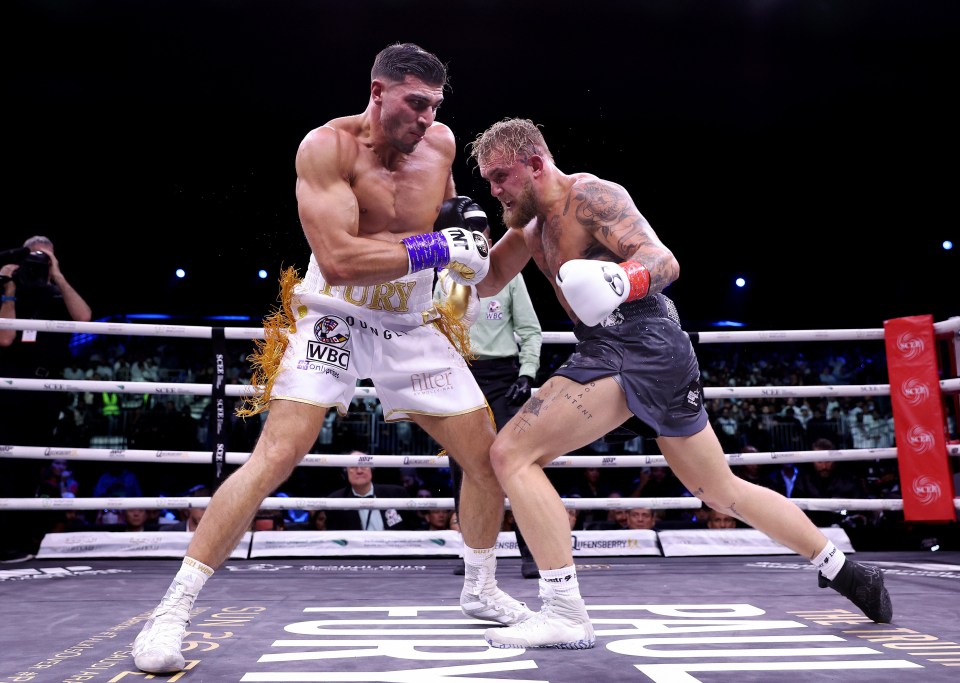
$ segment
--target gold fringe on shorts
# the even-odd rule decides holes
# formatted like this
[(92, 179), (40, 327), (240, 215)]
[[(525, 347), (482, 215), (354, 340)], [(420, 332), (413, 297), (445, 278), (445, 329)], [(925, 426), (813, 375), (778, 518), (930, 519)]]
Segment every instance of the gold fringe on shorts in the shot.
[(235, 412), (238, 417), (246, 418), (256, 415), (268, 409), (272, 388), (291, 334), (296, 333), (296, 319), (292, 307), (293, 290), (301, 282), (301, 278), (295, 268), (289, 267), (281, 273), (279, 298), (280, 304), (263, 320), (264, 340), (254, 340), (255, 350), (247, 359), (251, 362), (252, 375), (251, 382), (256, 391), (251, 395), (243, 397), (242, 402)]
[(462, 320), (462, 310), (459, 315), (454, 312), (454, 305), (449, 299), (435, 306), (440, 316), (432, 322), (437, 328), (451, 343), (462, 357), (468, 362), (476, 360), (478, 356), (472, 352), (470, 341), (470, 333), (469, 326)]

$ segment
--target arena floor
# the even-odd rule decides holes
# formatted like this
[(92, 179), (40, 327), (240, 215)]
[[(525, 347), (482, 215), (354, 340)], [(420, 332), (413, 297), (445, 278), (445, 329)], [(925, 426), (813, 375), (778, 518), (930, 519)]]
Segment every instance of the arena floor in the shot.
[[(491, 649), (481, 638), (487, 624), (463, 617), (457, 606), (462, 578), (453, 574), (456, 559), (308, 559), (228, 562), (207, 584), (199, 600), (189, 639), (188, 670), (171, 676), (146, 676), (135, 669), (130, 653), (132, 641), (180, 564), (174, 560), (32, 561), (0, 569), (0, 681), (103, 683), (125, 680), (162, 680), (190, 682), (403, 681), (524, 681), (565, 682), (650, 681), (678, 683), (734, 681), (791, 683), (907, 681), (954, 683), (960, 679), (960, 553), (855, 553), (856, 559), (880, 564), (895, 606), (893, 624), (869, 623), (851, 604), (830, 589), (817, 589), (814, 569), (797, 557), (608, 558), (578, 565), (582, 589), (595, 624), (597, 647), (586, 651)], [(537, 581), (521, 578), (518, 558), (500, 559), (500, 586), (536, 608)]]

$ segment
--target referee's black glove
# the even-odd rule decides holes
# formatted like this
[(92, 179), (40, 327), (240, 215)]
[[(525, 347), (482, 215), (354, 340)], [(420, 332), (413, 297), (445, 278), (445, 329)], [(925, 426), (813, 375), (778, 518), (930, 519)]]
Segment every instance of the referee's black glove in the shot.
[(514, 406), (521, 405), (531, 396), (531, 378), (520, 374), (517, 379), (508, 389), (505, 394), (505, 398), (509, 404)]

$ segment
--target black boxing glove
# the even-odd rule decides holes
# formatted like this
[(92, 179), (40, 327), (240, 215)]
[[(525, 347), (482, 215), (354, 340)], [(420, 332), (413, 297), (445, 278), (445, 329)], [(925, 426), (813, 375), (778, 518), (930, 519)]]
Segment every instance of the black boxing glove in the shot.
[(453, 227), (460, 227), (470, 231), (484, 232), (489, 226), (487, 216), (484, 210), (468, 196), (461, 195), (444, 201), (434, 225), (434, 230), (440, 230)]
[(531, 378), (520, 374), (517, 379), (507, 390), (504, 396), (509, 405), (514, 406), (522, 405), (531, 395)]

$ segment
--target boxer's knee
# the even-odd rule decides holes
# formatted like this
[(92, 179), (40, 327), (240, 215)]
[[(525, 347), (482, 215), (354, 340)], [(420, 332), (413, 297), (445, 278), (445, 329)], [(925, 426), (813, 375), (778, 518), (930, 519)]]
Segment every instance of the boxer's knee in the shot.
[(508, 480), (519, 470), (531, 464), (531, 453), (520, 450), (516, 445), (505, 433), (501, 432), (491, 445), (489, 459), (498, 481), (503, 482)]
[(490, 461), (490, 447), (493, 441), (493, 433), (487, 434), (480, 432), (467, 439), (462, 439), (461, 442), (448, 451), (448, 455), (459, 465), (465, 475), (479, 481), (486, 479), (495, 480), (494, 471)]
[(308, 450), (299, 445), (293, 439), (286, 441), (279, 439), (262, 438), (255, 447), (253, 452), (247, 462), (242, 465), (241, 469), (254, 473), (257, 480), (273, 490), (289, 478)]

